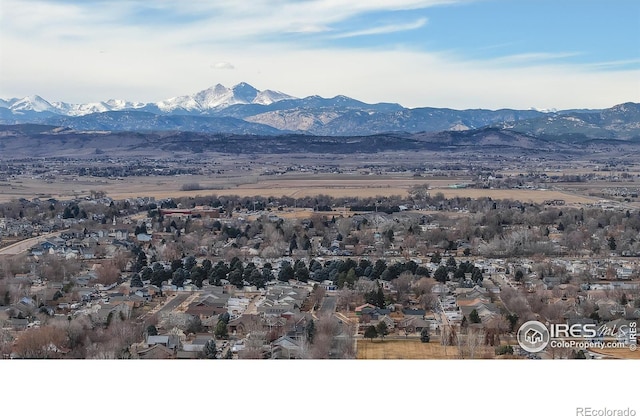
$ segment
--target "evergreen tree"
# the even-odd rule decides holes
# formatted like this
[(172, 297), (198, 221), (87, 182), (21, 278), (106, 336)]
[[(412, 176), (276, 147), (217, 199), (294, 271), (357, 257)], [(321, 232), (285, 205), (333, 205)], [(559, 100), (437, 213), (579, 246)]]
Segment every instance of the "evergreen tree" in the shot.
[(215, 341), (210, 339), (205, 343), (203, 352), (205, 357), (208, 359), (216, 359), (217, 351), (216, 345)]
[(313, 342), (316, 331), (315, 324), (312, 318), (307, 324), (305, 327), (305, 332), (307, 340), (311, 345)]
[(442, 259), (440, 254), (439, 252), (435, 252), (431, 257), (430, 262), (434, 264), (440, 264)]
[(469, 319), (471, 323), (480, 323), (481, 321), (481, 320), (478, 313), (476, 309), (474, 309), (470, 312), (469, 317)]
[(278, 274), (278, 280), (286, 282), (294, 278), (295, 273), (289, 261), (284, 260), (281, 264), (281, 266), (280, 270)]
[(376, 330), (379, 337), (380, 337), (383, 341), (385, 336), (389, 333), (387, 324), (383, 321), (380, 321), (376, 326)]
[(450, 256), (447, 260), (446, 264), (447, 268), (447, 270), (451, 272), (455, 272), (457, 268), (457, 263), (454, 257), (452, 256)]
[(223, 320), (219, 320), (216, 326), (214, 333), (217, 339), (227, 339), (228, 337), (228, 331), (227, 324)]
[(446, 267), (442, 265), (438, 267), (434, 273), (434, 276), (435, 280), (441, 283), (445, 283), (448, 279), (448, 272)]
[(373, 326), (368, 326), (365, 331), (364, 333), (364, 337), (369, 339), (372, 340), (378, 336), (378, 334), (376, 328)]
[(310, 274), (308, 269), (306, 265), (302, 259), (300, 259), (295, 262), (294, 269), (294, 277), (298, 280), (302, 282), (307, 282)]
[(430, 342), (430, 338), (429, 329), (426, 327), (421, 330), (420, 337), (421, 342), (426, 343)]
[(386, 304), (385, 298), (382, 286), (378, 282), (378, 286), (375, 299), (375, 306), (379, 307), (380, 308), (385, 308)]

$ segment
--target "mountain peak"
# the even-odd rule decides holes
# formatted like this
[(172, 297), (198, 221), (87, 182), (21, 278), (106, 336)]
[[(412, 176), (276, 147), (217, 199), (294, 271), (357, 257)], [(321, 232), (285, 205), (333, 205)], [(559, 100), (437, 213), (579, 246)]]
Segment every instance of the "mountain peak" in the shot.
[(31, 95), (18, 100), (17, 100), (11, 104), (11, 110), (16, 111), (30, 111), (41, 112), (50, 111), (55, 112), (55, 108), (52, 104), (45, 100), (41, 97), (37, 95)]
[(242, 89), (247, 88), (259, 91), (256, 89), (251, 85), (245, 82), (240, 82), (232, 87), (232, 89)]
[(232, 87), (233, 95), (240, 103), (251, 103), (255, 99), (259, 92), (257, 89), (245, 82), (242, 82)]

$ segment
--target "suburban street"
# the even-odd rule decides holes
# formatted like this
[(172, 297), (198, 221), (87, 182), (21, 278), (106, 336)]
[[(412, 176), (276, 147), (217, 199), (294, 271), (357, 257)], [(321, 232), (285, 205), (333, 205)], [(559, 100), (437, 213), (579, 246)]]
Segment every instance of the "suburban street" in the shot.
[(321, 315), (334, 313), (336, 311), (337, 299), (338, 298), (334, 297), (325, 296), (323, 299), (322, 304), (318, 312)]
[(155, 308), (141, 316), (137, 319), (143, 320), (147, 317), (162, 312), (169, 312), (175, 309), (189, 298), (193, 294), (189, 292), (185, 292), (183, 293), (179, 293), (170, 297), (167, 301), (163, 303), (156, 306)]

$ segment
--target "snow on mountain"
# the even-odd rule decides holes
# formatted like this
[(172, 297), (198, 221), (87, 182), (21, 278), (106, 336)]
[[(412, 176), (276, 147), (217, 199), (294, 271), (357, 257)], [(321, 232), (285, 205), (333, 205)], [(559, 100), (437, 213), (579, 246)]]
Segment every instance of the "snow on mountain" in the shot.
[(210, 110), (224, 108), (238, 104), (258, 104), (267, 105), (278, 101), (296, 98), (279, 92), (269, 90), (261, 91), (246, 83), (242, 82), (230, 88), (224, 86), (219, 84), (191, 95), (176, 97), (172, 98), (156, 103), (156, 105), (161, 111), (166, 112), (174, 111), (177, 109), (182, 109), (188, 111), (198, 111), (202, 112)]
[(43, 112), (47, 111), (52, 112), (57, 112), (55, 107), (50, 103), (37, 95), (31, 95), (33, 96), (28, 96), (21, 99), (13, 100), (9, 100), (9, 109), (15, 112), (23, 112), (28, 111)]
[(104, 104), (113, 111), (121, 110), (126, 109), (136, 109), (145, 106), (145, 103), (139, 102), (132, 102), (124, 100), (114, 99), (110, 99), (102, 103)]
[(533, 111), (537, 111), (543, 113), (554, 113), (558, 112), (558, 109), (554, 108), (540, 108), (530, 107), (529, 110)]
[(288, 95), (278, 91), (269, 90), (265, 90), (258, 93), (252, 102), (253, 104), (268, 105), (280, 101), (285, 100), (296, 99), (295, 97)]
[(178, 96), (180, 97), (175, 97), (155, 103), (160, 110), (164, 112), (169, 112), (181, 109), (189, 111), (199, 110), (200, 106), (198, 102), (191, 96)]
[(147, 104), (116, 99), (91, 103), (75, 104), (63, 102), (49, 102), (36, 95), (22, 98), (23, 99), (13, 98), (8, 100), (0, 99), (0, 108), (7, 108), (15, 113), (34, 112), (43, 112), (47, 111), (66, 116), (79, 116), (110, 111), (117, 111), (131, 109), (138, 109), (148, 106), (156, 106), (162, 113), (170, 113), (175, 111), (193, 113), (203, 113), (213, 110), (217, 110), (238, 104), (254, 104), (267, 105), (284, 100), (296, 99), (296, 98), (277, 91), (268, 90), (260, 91), (248, 84), (243, 82), (229, 88), (219, 84), (191, 95), (187, 95), (170, 98), (159, 102)]
[(145, 105), (142, 103), (132, 102), (121, 100), (109, 99), (111, 100), (94, 103), (80, 104), (71, 104), (63, 102), (55, 102), (51, 104), (57, 109), (59, 113), (69, 116), (81, 116), (96, 113), (100, 113), (110, 111), (117, 111), (129, 109), (137, 109)]
[(231, 90), (233, 94), (233, 98), (238, 101), (239, 104), (244, 104), (251, 103), (255, 99), (259, 92), (259, 91), (252, 86), (246, 83), (242, 82), (232, 87)]

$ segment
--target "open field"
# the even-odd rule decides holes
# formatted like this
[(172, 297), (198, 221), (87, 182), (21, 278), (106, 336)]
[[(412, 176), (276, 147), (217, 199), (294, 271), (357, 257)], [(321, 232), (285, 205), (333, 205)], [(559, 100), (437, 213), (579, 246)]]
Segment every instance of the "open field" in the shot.
[(616, 359), (640, 359), (640, 350), (632, 351), (628, 348), (602, 349), (592, 348), (588, 350), (595, 353), (604, 355)]
[[(66, 199), (88, 195), (93, 191), (102, 191), (112, 198), (121, 199), (142, 196), (154, 196), (159, 199), (171, 197), (204, 195), (277, 196), (301, 197), (322, 194), (333, 196), (377, 196), (406, 195), (412, 186), (423, 184), (434, 186), (446, 186), (457, 182), (453, 180), (436, 180), (401, 178), (366, 177), (362, 179), (353, 179), (349, 176), (331, 175), (327, 177), (320, 175), (301, 176), (293, 179), (277, 179), (270, 177), (260, 177), (256, 175), (219, 177), (212, 177), (196, 175), (171, 176), (160, 176), (129, 177), (116, 179), (60, 177), (55, 180), (46, 180), (30, 178), (19, 178), (0, 184), (0, 202), (7, 202), (13, 199), (51, 198)], [(181, 189), (190, 184), (198, 184), (201, 189), (185, 191)]]
[[(438, 342), (423, 343), (417, 338), (409, 339), (387, 339), (383, 341), (379, 340), (358, 340), (357, 345), (358, 350), (357, 355), (357, 359), (460, 359), (457, 346), (443, 346)], [(480, 348), (475, 358), (495, 358), (494, 347), (489, 347), (482, 350)]]
[[(173, 177), (161, 176), (131, 177), (119, 179), (62, 177), (54, 181), (29, 178), (22, 178), (0, 184), (0, 202), (7, 202), (16, 199), (50, 198), (67, 199), (89, 195), (93, 191), (101, 191), (115, 199), (134, 198), (140, 196), (150, 196), (158, 199), (210, 195), (237, 195), (241, 197), (261, 196), (266, 197), (305, 197), (323, 194), (333, 197), (387, 197), (395, 195), (406, 196), (412, 187), (418, 185), (429, 185), (431, 194), (441, 193), (448, 198), (456, 197), (471, 198), (490, 197), (494, 199), (516, 199), (526, 202), (540, 203), (550, 199), (564, 199), (568, 204), (577, 203), (593, 203), (598, 199), (552, 190), (451, 188), (452, 185), (466, 182), (461, 178), (445, 179), (377, 176), (325, 175), (299, 175), (295, 178), (282, 178), (251, 176), (214, 178), (195, 175), (186, 175)], [(201, 189), (188, 191), (182, 190), (184, 185), (198, 183)]]
[(510, 189), (470, 189), (464, 188), (462, 189), (437, 189), (431, 190), (432, 194), (440, 192), (447, 198), (458, 197), (467, 197), (475, 199), (483, 197), (490, 197), (493, 199), (508, 199), (519, 200), (523, 202), (541, 203), (547, 200), (561, 199), (566, 201), (567, 204), (588, 203), (595, 203), (599, 198), (591, 198), (558, 191), (546, 190)]

